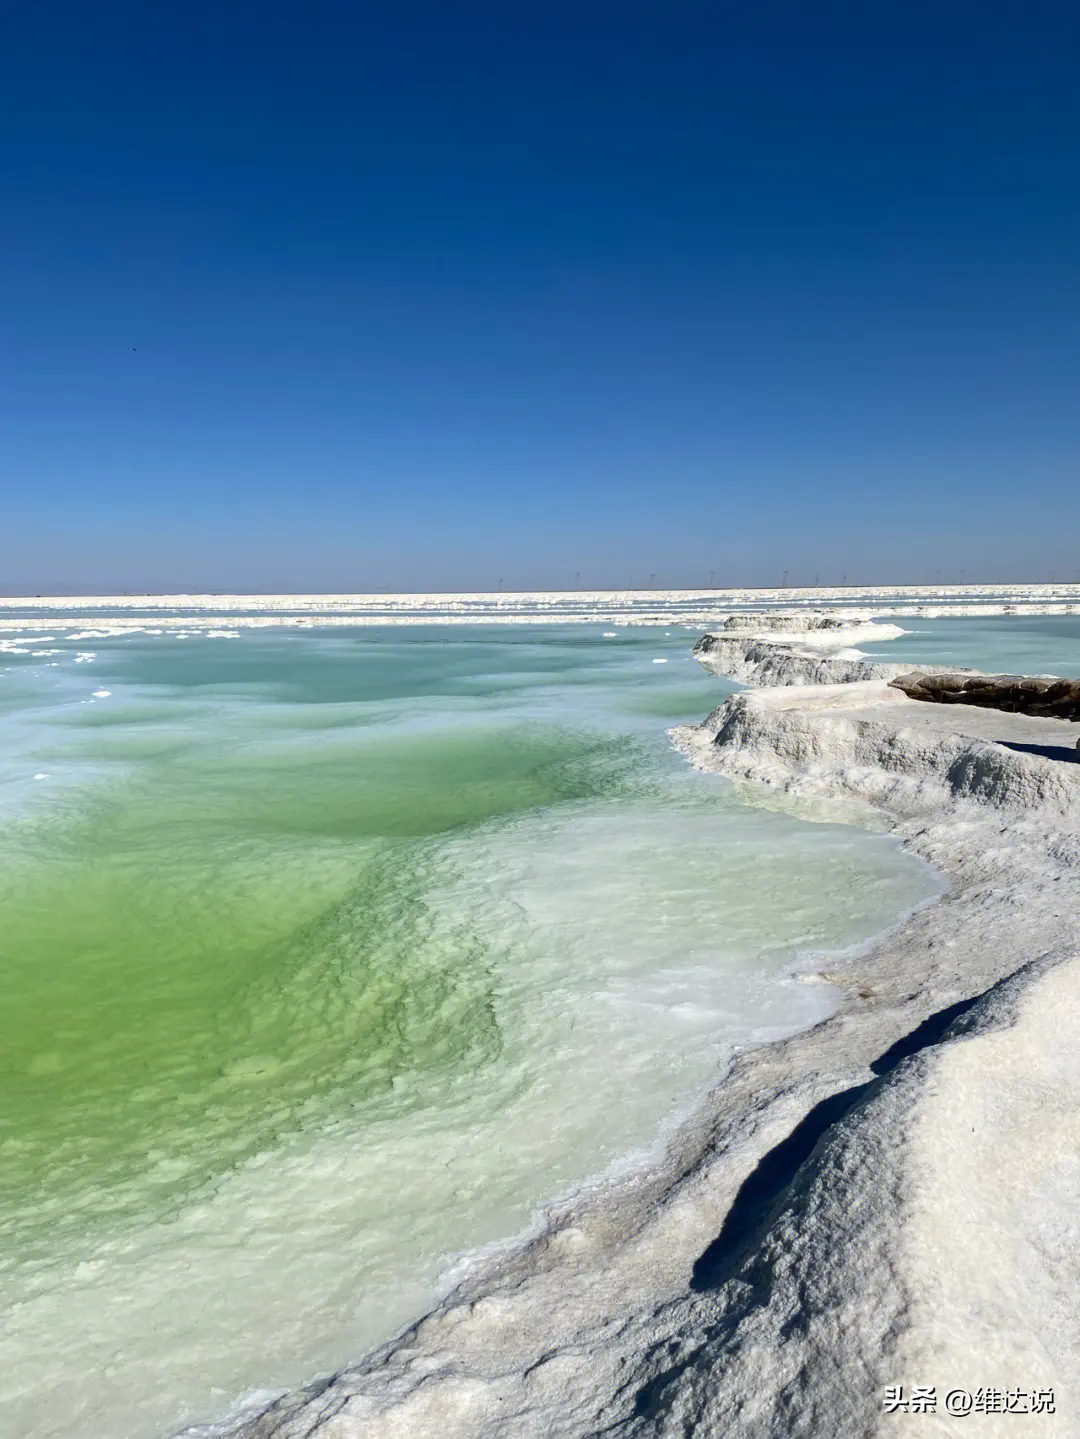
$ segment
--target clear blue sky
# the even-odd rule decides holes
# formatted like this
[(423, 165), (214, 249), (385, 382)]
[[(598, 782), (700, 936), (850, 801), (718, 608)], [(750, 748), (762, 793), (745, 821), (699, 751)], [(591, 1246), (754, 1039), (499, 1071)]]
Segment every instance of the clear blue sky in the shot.
[(635, 584), (763, 583), (853, 581), (1075, 577), (1080, 563), (1080, 82), (1080, 14), (1073, 3), (593, 3), (430, 3), (5, 0), (0, 26), (0, 590), (471, 588)]

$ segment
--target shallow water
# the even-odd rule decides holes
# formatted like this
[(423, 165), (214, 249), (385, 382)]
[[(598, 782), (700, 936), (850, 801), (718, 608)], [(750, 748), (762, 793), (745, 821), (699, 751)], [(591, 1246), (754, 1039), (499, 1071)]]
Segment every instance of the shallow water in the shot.
[(520, 1234), (541, 1203), (647, 1148), (710, 1078), (734, 1045), (813, 1022), (829, 998), (790, 976), (798, 954), (861, 942), (934, 891), (932, 876), (882, 835), (749, 807), (723, 781), (689, 772), (666, 743), (664, 726), (706, 713), (725, 691), (691, 659), (685, 631), (480, 627), (70, 637), (71, 625), (13, 644), (0, 661), (0, 965), (0, 1116), (0, 1429), (23, 1439), (139, 1439), (222, 1414), (243, 1394), (293, 1383), (345, 1360), (419, 1314), (447, 1281), (456, 1254)]
[(1080, 615), (1011, 615), (1003, 617), (965, 616), (930, 618), (900, 616), (894, 621), (907, 631), (899, 638), (883, 643), (859, 645), (861, 651), (884, 659), (923, 664), (972, 667), (988, 673), (1052, 674), (1080, 679)]

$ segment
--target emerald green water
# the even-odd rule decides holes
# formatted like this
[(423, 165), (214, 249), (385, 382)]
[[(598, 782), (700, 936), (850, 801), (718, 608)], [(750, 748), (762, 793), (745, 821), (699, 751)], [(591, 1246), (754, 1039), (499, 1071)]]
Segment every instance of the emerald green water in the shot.
[(735, 1043), (812, 1021), (825, 999), (786, 974), (796, 952), (862, 940), (933, 890), (929, 876), (881, 836), (748, 808), (720, 782), (691, 774), (668, 749), (663, 725), (706, 714), (724, 691), (690, 659), (684, 632), (529, 629), (242, 633), (236, 640), (176, 635), (37, 639), (0, 657), (0, 1412), (11, 1436), (148, 1436), (224, 1412), (244, 1391), (295, 1382), (377, 1341), (429, 1304), (452, 1253), (518, 1233), (539, 1203), (649, 1143)]
[(0, 1198), (6, 1227), (16, 1215), (32, 1230), (66, 1226), (82, 1233), (91, 1219), (139, 1209), (152, 1196), (162, 1202), (272, 1142), (277, 1132), (335, 1104), (361, 1105), (405, 1070), (484, 1062), (500, 1044), (487, 997), (483, 950), (462, 924), (434, 939), (423, 898), (426, 837), (522, 810), (597, 796), (614, 782), (622, 745), (538, 728), (525, 737), (499, 725), (475, 734), (382, 735), (318, 746), (175, 743), (158, 748), (139, 743), (138, 726), (109, 725), (105, 744), (95, 722), (62, 753), (81, 762), (137, 758), (149, 774), (119, 778), (102, 793), (92, 786), (59, 813), (8, 826), (0, 843), (0, 910), (5, 915), (0, 1023), (8, 1039), (3, 1057)]

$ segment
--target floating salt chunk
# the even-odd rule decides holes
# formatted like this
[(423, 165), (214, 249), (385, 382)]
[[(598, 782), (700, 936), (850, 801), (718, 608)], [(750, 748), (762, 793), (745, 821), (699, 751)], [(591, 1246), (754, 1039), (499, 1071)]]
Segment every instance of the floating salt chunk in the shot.
[(652, 662), (655, 664), (665, 664), (668, 662), (666, 658), (654, 658)]
[(35, 781), (45, 780), (50, 777), (48, 773), (44, 772), (38, 772), (40, 773), (35, 773), (33, 777)]
[(111, 692), (105, 689), (100, 689), (93, 692), (93, 698), (103, 698), (110, 697)]

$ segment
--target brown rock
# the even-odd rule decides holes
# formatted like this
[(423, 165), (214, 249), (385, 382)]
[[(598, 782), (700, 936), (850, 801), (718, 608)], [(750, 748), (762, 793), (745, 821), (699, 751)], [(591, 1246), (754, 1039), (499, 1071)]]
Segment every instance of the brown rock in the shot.
[(916, 671), (895, 678), (888, 682), (913, 699), (937, 703), (957, 703), (997, 709), (1007, 712), (1080, 722), (1080, 681), (1064, 679), (1007, 675), (986, 676), (955, 673), (927, 673)]

